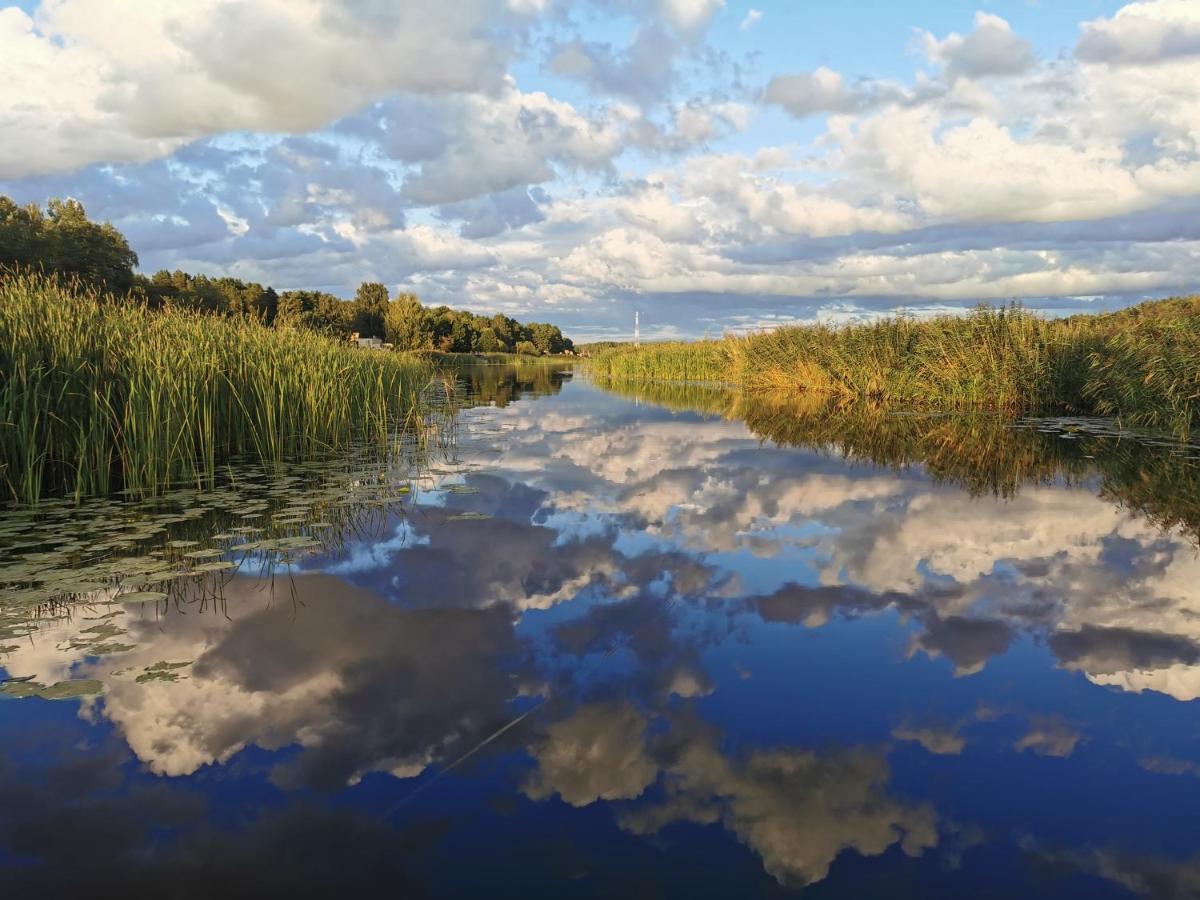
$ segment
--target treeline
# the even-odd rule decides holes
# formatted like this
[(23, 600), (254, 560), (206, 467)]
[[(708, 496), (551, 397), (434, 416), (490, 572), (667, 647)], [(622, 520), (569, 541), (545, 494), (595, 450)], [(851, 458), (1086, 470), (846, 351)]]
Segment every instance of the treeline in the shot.
[(139, 260), (120, 231), (110, 224), (90, 222), (82, 205), (76, 201), (51, 199), (44, 211), (34, 203), (23, 207), (0, 195), (0, 269), (40, 271), (70, 279), (153, 309), (185, 309), (232, 317), (247, 317), (276, 328), (305, 328), (328, 336), (378, 338), (401, 350), (425, 350), (458, 353), (517, 353), (525, 355), (547, 355), (573, 352), (573, 345), (557, 326), (545, 323), (523, 323), (501, 314), (488, 317), (444, 306), (425, 307), (414, 294), (402, 293), (393, 298), (384, 284), (364, 281), (351, 301), (321, 291), (297, 290), (279, 292), (269, 286), (233, 278), (160, 271), (149, 277), (134, 272)]

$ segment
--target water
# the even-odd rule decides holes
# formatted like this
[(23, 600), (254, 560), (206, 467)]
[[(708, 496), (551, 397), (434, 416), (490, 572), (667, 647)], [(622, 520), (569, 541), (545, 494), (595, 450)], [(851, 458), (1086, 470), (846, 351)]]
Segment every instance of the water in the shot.
[(1200, 895), (1200, 562), (1196, 554), (1200, 483), (1195, 448), (1128, 433), (1110, 423), (1073, 420), (1010, 422), (800, 409), (682, 387), (612, 393), (559, 373), (488, 370), (473, 377), (480, 406), (462, 411), (448, 438), (383, 466), (360, 458), (290, 468), (283, 476), (242, 471), (216, 491), (183, 490), (151, 503), (109, 501), (0, 516), (0, 692), (0, 879), (10, 894), (183, 897), (225, 895), (701, 897), (1187, 897)]

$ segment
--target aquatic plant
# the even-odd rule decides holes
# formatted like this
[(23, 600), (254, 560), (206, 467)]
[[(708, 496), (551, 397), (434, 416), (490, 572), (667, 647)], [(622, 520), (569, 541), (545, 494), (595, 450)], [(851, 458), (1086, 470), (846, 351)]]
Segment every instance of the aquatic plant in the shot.
[(1052, 325), (1020, 309), (982, 307), (967, 316), (917, 320), (901, 317), (839, 328), (825, 325), (787, 327), (742, 337), (728, 336), (721, 340), (614, 348), (595, 355), (589, 364), (594, 373), (609, 378), (719, 381), (751, 389), (802, 391), (872, 401), (899, 401), (920, 405), (971, 406), (1008, 409), (1024, 407), (1030, 399), (1056, 393), (1060, 379), (1054, 347), (1070, 329)]
[(611, 347), (593, 354), (588, 364), (592, 373), (607, 380), (719, 382), (751, 390), (815, 394), (826, 398), (894, 404), (923, 409), (987, 409), (1012, 413), (1065, 412), (1115, 416), (1128, 423), (1168, 429), (1182, 436), (1195, 428), (1200, 416), (1200, 304), (1186, 300), (1159, 301), (1117, 313), (1048, 321), (1019, 307), (980, 307), (966, 315), (918, 320), (902, 316), (842, 327), (822, 325), (791, 326), (756, 334), (687, 343), (679, 342)]
[(418, 414), (420, 393), (434, 369), (431, 363), (399, 354), (366, 353), (304, 330), (273, 330), (249, 318), (219, 318), (183, 310), (156, 311), (115, 301), (96, 290), (34, 273), (0, 277), (0, 489), (15, 501), (34, 502), (47, 495), (86, 496), (121, 489), (152, 495), (179, 481), (212, 484), (220, 466), (235, 458), (271, 464), (323, 454), (364, 440), (382, 446)]
[(1089, 351), (1089, 375), (1082, 388), (1082, 395), (1097, 413), (1116, 417), (1132, 424), (1170, 431), (1181, 436), (1196, 432), (1200, 426), (1200, 314), (1192, 313), (1173, 320), (1142, 322), (1135, 328), (1115, 328)]

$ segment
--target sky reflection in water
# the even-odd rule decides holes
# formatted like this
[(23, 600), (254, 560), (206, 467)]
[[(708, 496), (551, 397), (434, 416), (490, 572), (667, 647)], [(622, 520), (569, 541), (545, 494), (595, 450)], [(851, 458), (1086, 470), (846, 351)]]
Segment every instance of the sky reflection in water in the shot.
[[(48, 606), (41, 595), (68, 576), (19, 589), (39, 618), (8, 613), (0, 657), (10, 694), (93, 680), (99, 692), (76, 699), (0, 699), (0, 863), (5, 884), (57, 894), (87, 890), (105, 895), (320, 894), (641, 896), (970, 896), (1189, 897), (1200, 891), (1200, 737), (1193, 702), (1200, 694), (1200, 570), (1196, 553), (1194, 449), (1143, 445), (1087, 422), (1013, 430), (998, 423), (859, 417), (823, 434), (825, 420), (701, 391), (616, 394), (542, 373), (517, 384), (492, 370), (479, 388), (506, 405), (464, 410), (456, 449), (418, 477), (271, 482), (225, 494), (239, 519), (289, 524), (300, 536), (239, 538), (218, 501), (181, 497), (159, 536), (196, 521), (192, 543), (139, 559), (194, 566), (237, 558), (249, 562), (177, 584), (166, 601), (115, 602), (116, 563), (69, 603)], [(10, 599), (43, 548), (17, 546), (28, 532), (3, 522)], [(258, 544), (238, 554), (204, 554), (218, 526), (229, 545)], [(87, 553), (87, 532), (60, 539), (58, 555)], [(325, 523), (332, 507), (370, 510)]]

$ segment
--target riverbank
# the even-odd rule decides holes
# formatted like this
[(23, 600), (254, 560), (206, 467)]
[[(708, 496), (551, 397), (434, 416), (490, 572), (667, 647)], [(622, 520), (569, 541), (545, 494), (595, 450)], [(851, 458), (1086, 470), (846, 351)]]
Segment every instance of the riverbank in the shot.
[(838, 328), (823, 325), (793, 326), (743, 337), (618, 347), (596, 353), (588, 363), (595, 376), (620, 381), (688, 381), (728, 383), (747, 390), (811, 393), (829, 398), (894, 404), (923, 409), (988, 409), (1011, 413), (1062, 412), (1111, 416), (1129, 423), (1187, 435), (1200, 428), (1200, 297), (1149, 302), (1117, 313), (1047, 320), (1019, 308), (980, 308), (964, 316), (918, 320), (899, 318)]
[(404, 354), (364, 352), (306, 330), (269, 328), (248, 317), (220, 317), (176, 309), (154, 311), (34, 274), (0, 278), (0, 491), (5, 499), (33, 503), (43, 497), (108, 494), (121, 488), (134, 495), (152, 495), (180, 482), (212, 483), (219, 467), (232, 459), (270, 463), (327, 453), (363, 441), (384, 445), (419, 412), (421, 392), (435, 370), (431, 362)]

